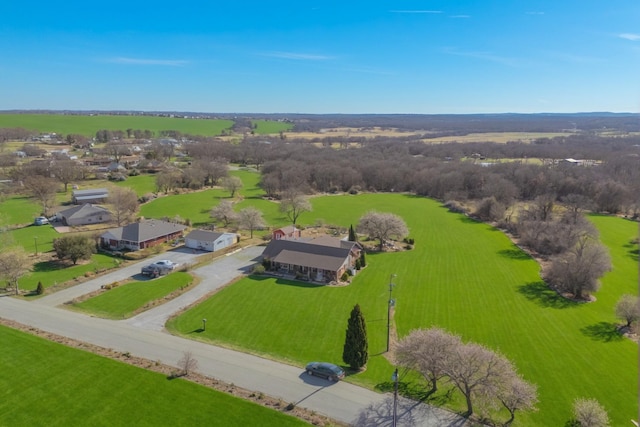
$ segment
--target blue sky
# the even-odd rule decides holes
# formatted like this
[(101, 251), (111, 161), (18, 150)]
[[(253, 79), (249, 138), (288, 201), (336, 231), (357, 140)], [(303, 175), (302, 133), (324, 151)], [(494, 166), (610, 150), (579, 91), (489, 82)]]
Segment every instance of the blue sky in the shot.
[(135, 0), (99, 2), (7, 0), (0, 3), (0, 109), (70, 109), (268, 113), (481, 113), (588, 112), (593, 111), (640, 112), (640, 0), (547, 0), (371, 1), (364, 2), (334, 1), (237, 1), (141, 2)]

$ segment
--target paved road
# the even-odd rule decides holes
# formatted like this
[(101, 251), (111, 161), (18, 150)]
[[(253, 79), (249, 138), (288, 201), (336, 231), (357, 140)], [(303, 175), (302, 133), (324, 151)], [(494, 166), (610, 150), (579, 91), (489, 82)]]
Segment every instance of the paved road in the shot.
[[(163, 320), (171, 313), (232, 279), (251, 264), (262, 248), (249, 248), (218, 260), (207, 266), (193, 271), (204, 279), (199, 286), (184, 295), (182, 301), (158, 310), (154, 309), (126, 321), (114, 321), (90, 317), (83, 314), (62, 309), (56, 306), (75, 297), (99, 288), (101, 284), (108, 283), (130, 276), (134, 266), (138, 272), (140, 265), (132, 266), (72, 288), (78, 290), (65, 290), (65, 296), (52, 295), (33, 303), (8, 297), (0, 297), (0, 316), (50, 332), (90, 343), (174, 366), (186, 351), (192, 352), (198, 362), (201, 373), (250, 390), (259, 391), (287, 402), (291, 402), (338, 420), (360, 426), (379, 426), (391, 424), (392, 400), (389, 395), (384, 395), (344, 382), (334, 384), (318, 378), (306, 376), (301, 367), (296, 367), (174, 336), (162, 331)], [(398, 426), (465, 426), (465, 420), (446, 411), (409, 401), (400, 400), (398, 412)], [(172, 258), (168, 253), (160, 257), (187, 263), (187, 258), (179, 258), (188, 255), (183, 253)]]

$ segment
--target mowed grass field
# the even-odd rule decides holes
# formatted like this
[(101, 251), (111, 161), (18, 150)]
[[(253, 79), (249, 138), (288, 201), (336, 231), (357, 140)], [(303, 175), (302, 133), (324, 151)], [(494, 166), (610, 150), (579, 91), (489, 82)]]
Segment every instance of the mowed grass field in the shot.
[[(168, 327), (186, 336), (204, 318), (210, 320), (207, 331), (199, 335), (211, 341), (288, 361), (302, 367), (307, 361), (321, 359), (340, 363), (347, 319), (354, 305), (359, 303), (367, 322), (370, 360), (366, 371), (353, 377), (353, 381), (371, 386), (388, 383), (393, 367), (384, 357), (389, 276), (397, 273), (393, 297), (396, 301), (395, 322), (399, 336), (405, 336), (414, 328), (438, 326), (460, 335), (466, 340), (482, 343), (504, 354), (512, 360), (527, 380), (539, 386), (539, 412), (517, 414), (516, 425), (529, 426), (563, 425), (570, 418), (573, 399), (580, 397), (596, 397), (609, 412), (613, 425), (626, 425), (638, 412), (638, 346), (613, 332), (615, 302), (622, 293), (637, 293), (637, 261), (627, 255), (618, 260), (618, 247), (626, 245), (637, 235), (637, 224), (620, 219), (594, 219), (602, 233), (604, 242), (611, 247), (616, 267), (623, 272), (618, 276), (615, 270), (604, 278), (602, 289), (596, 293), (597, 301), (589, 304), (572, 303), (558, 297), (540, 281), (538, 264), (514, 246), (503, 233), (486, 225), (449, 212), (434, 201), (409, 195), (377, 194), (373, 195), (316, 197), (312, 201), (314, 209), (302, 222), (310, 224), (317, 218), (346, 227), (357, 222), (361, 215), (371, 209), (398, 214), (405, 219), (417, 246), (411, 251), (367, 256), (368, 266), (347, 287), (327, 287), (270, 278), (247, 278), (227, 288), (172, 321)], [(449, 405), (461, 409), (459, 399)]]
[(183, 272), (175, 272), (157, 279), (136, 281), (130, 282), (104, 292), (99, 295), (73, 305), (74, 308), (91, 314), (100, 317), (112, 319), (120, 319), (129, 317), (138, 309), (144, 307), (147, 303), (158, 300), (175, 291), (188, 286), (193, 281), (193, 277), (187, 273)]
[(257, 127), (253, 130), (257, 134), (277, 134), (282, 131), (284, 132), (289, 131), (293, 128), (293, 124), (289, 123), (275, 121), (269, 120), (252, 120), (252, 124)]
[(302, 426), (307, 424), (295, 418), (181, 379), (168, 380), (166, 376), (71, 348), (5, 327), (0, 325), (0, 337), (2, 344), (0, 363), (3, 373), (0, 377), (1, 397), (0, 402), (1, 426), (125, 426), (129, 425), (154, 427), (161, 426)]
[(212, 136), (220, 135), (223, 130), (230, 129), (233, 125), (233, 120), (213, 119), (192, 119), (148, 116), (84, 115), (40, 114), (0, 114), (0, 127), (6, 128), (19, 127), (44, 133), (54, 132), (60, 134), (80, 134), (90, 137), (95, 136), (96, 132), (101, 129), (126, 131), (128, 129), (150, 130), (158, 136), (160, 131), (169, 130), (175, 130), (185, 134)]

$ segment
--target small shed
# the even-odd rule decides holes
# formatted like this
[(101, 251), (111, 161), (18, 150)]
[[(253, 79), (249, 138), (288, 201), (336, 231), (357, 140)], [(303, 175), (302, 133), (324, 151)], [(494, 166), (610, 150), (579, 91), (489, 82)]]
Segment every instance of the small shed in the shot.
[(220, 233), (211, 231), (195, 229), (185, 236), (185, 246), (192, 249), (202, 250), (214, 252), (232, 245), (238, 242), (239, 239), (237, 234), (231, 233)]

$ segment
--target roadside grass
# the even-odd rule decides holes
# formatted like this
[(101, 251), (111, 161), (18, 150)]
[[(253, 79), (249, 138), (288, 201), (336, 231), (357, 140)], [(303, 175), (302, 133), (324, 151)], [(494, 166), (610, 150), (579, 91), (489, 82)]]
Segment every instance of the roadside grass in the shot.
[(188, 426), (201, 425), (225, 427), (235, 425), (258, 426), (302, 426), (308, 424), (289, 416), (182, 379), (169, 380), (166, 376), (72, 348), (9, 328), (0, 325), (0, 334), (3, 350), (0, 354), (0, 365), (8, 375), (0, 375), (2, 425), (12, 426), (45, 425), (53, 427), (75, 425), (114, 426), (132, 425), (141, 426)]
[(137, 310), (154, 301), (161, 299), (175, 291), (190, 286), (194, 279), (190, 274), (183, 272), (174, 272), (156, 279), (138, 280), (121, 285), (79, 303), (73, 304), (72, 307), (81, 311), (100, 317), (111, 319), (129, 318)]
[(82, 115), (44, 114), (0, 114), (0, 127), (20, 127), (30, 130), (34, 130), (44, 133), (54, 132), (65, 135), (70, 134), (80, 134), (90, 137), (95, 136), (96, 132), (101, 129), (126, 131), (127, 128), (143, 130), (150, 130), (158, 136), (160, 131), (167, 130), (176, 130), (182, 133), (196, 135), (213, 136), (220, 135), (223, 130), (230, 129), (233, 125), (233, 120), (213, 119), (192, 119), (146, 116)]
[(282, 131), (289, 131), (293, 128), (293, 124), (289, 123), (282, 122), (270, 120), (252, 120), (251, 123), (257, 128), (253, 129), (256, 134), (277, 134)]
[(77, 278), (91, 277), (97, 273), (116, 267), (117, 260), (109, 256), (102, 254), (94, 254), (89, 262), (72, 266), (51, 261), (36, 262), (33, 268), (32, 272), (23, 277), (19, 281), (19, 286), (21, 290), (32, 291), (36, 289), (38, 282), (41, 282), (45, 288), (62, 284)]
[(23, 247), (26, 252), (29, 253), (35, 254), (37, 246), (38, 254), (53, 251), (53, 240), (62, 236), (50, 225), (44, 225), (40, 226), (32, 225), (7, 231), (7, 233), (15, 244)]
[[(614, 425), (622, 425), (637, 414), (637, 392), (638, 385), (638, 346), (613, 332), (613, 305), (621, 293), (628, 292), (638, 283), (637, 270), (631, 272), (631, 265), (621, 267), (627, 276), (605, 277), (596, 303), (580, 304), (567, 301), (550, 292), (539, 278), (539, 265), (515, 247), (502, 232), (458, 214), (450, 213), (435, 201), (413, 196), (393, 194), (312, 198), (314, 211), (304, 218), (303, 223), (313, 223), (314, 217), (345, 227), (356, 223), (361, 215), (371, 209), (399, 214), (405, 220), (416, 243), (415, 249), (405, 252), (367, 255), (367, 266), (347, 287), (327, 287), (263, 277), (246, 277), (169, 322), (168, 328), (188, 337), (203, 317), (210, 320), (207, 331), (197, 335), (208, 340), (303, 366), (307, 361), (321, 359), (340, 363), (347, 319), (354, 304), (360, 304), (367, 323), (370, 359), (366, 371), (351, 377), (351, 381), (372, 387), (388, 385), (393, 366), (385, 357), (390, 274), (397, 274), (392, 296), (396, 301), (394, 323), (400, 338), (416, 328), (439, 326), (462, 336), (464, 340), (482, 343), (506, 355), (527, 380), (539, 386), (539, 412), (517, 414), (516, 423), (530, 426), (563, 425), (571, 416), (571, 404), (576, 397), (596, 397), (608, 411)], [(603, 242), (624, 245), (637, 234), (637, 225), (626, 222), (630, 228), (604, 225)], [(442, 392), (432, 398), (459, 410), (463, 408), (460, 399), (447, 400), (444, 394), (451, 386), (442, 386)], [(614, 251), (615, 265), (635, 261), (627, 253), (622, 261)]]

